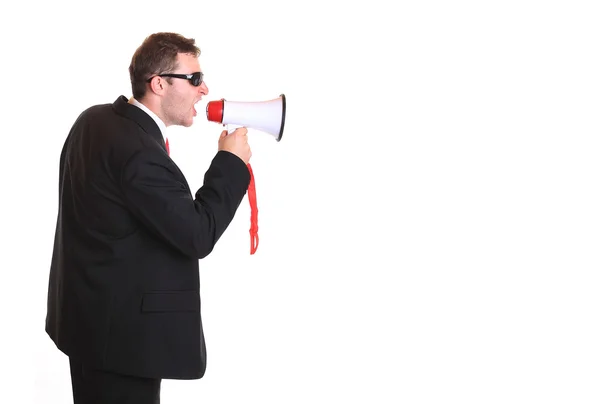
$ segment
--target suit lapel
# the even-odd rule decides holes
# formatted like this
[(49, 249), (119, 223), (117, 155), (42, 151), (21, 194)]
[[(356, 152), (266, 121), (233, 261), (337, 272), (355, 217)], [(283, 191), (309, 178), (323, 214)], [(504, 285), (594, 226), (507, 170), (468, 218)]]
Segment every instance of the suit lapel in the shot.
[(147, 133), (158, 142), (165, 151), (167, 151), (164, 139), (155, 121), (147, 114), (139, 108), (131, 104), (129, 104), (127, 98), (122, 95), (121, 94), (113, 104), (113, 109), (120, 115), (134, 121)]
[[(114, 110), (120, 115), (134, 121), (147, 133), (167, 152), (164, 139), (157, 124), (148, 114), (137, 107), (128, 103), (128, 99), (121, 95), (117, 99), (113, 104)], [(185, 177), (174, 162), (173, 165), (177, 170), (181, 177), (181, 180), (184, 184), (189, 194), (193, 198), (189, 185)]]

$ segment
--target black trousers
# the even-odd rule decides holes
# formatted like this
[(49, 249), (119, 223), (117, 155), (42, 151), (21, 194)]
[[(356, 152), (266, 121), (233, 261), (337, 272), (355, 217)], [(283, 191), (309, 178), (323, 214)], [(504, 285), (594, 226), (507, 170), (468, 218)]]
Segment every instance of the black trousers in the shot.
[(161, 379), (153, 379), (124, 375), (90, 368), (85, 366), (77, 361), (70, 358), (70, 368), (73, 392), (74, 404), (160, 404), (160, 391)]

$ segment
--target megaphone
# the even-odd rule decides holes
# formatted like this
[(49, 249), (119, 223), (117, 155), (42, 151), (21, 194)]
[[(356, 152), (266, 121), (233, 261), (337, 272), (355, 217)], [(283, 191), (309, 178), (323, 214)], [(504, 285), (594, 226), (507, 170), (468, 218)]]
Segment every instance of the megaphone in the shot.
[[(286, 111), (286, 99), (283, 93), (277, 98), (266, 101), (255, 102), (226, 101), (224, 98), (220, 100), (208, 102), (206, 108), (206, 116), (209, 121), (220, 123), (227, 127), (229, 134), (237, 127), (245, 127), (259, 130), (271, 135), (279, 142), (282, 137), (284, 128)], [(251, 208), (250, 249), (250, 255), (254, 254), (258, 246), (258, 226), (257, 222), (258, 210), (256, 202), (256, 192), (253, 172), (250, 164), (247, 164), (250, 175), (250, 181), (248, 189), (248, 195)]]
[(207, 103), (206, 110), (207, 120), (234, 127), (241, 126), (248, 128), (256, 129), (271, 135), (279, 142), (282, 137), (284, 128), (286, 111), (286, 99), (283, 93), (277, 98), (266, 101), (240, 102), (242, 101), (227, 101), (223, 99), (216, 101), (211, 101)]

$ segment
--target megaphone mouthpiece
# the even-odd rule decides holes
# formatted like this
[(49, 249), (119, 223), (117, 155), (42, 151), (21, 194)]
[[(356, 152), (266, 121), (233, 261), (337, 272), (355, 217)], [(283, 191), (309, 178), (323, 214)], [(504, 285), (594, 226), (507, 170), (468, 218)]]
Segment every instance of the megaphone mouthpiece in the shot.
[(206, 109), (207, 119), (212, 122), (222, 123), (223, 115), (224, 103), (225, 99), (222, 99), (218, 101), (211, 101), (207, 103)]

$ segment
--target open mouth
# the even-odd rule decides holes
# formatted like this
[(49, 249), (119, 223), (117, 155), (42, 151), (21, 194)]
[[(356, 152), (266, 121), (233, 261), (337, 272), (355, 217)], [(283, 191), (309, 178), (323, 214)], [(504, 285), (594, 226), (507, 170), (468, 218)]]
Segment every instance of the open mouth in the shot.
[(196, 104), (201, 101), (201, 98), (199, 99), (198, 100), (194, 102), (193, 107), (193, 115), (194, 117), (197, 116)]

